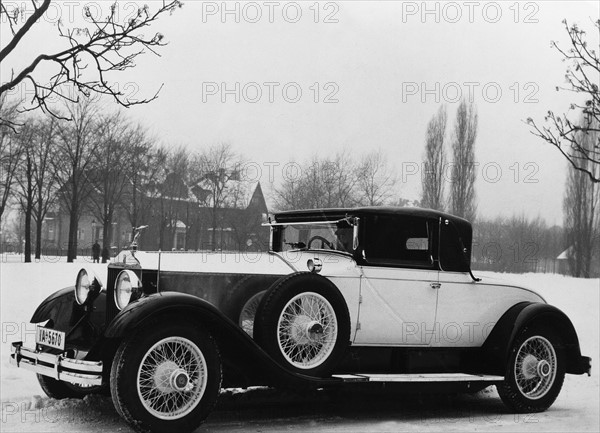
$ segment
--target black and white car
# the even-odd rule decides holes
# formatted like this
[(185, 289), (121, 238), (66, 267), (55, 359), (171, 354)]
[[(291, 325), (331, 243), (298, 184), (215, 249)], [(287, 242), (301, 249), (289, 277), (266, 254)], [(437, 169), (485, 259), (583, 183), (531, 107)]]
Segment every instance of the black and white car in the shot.
[(38, 324), (35, 347), (27, 348), (20, 342), (13, 343), (12, 364), (36, 372), (46, 394), (54, 398), (77, 397), (109, 390), (117, 411), (135, 428), (142, 431), (192, 431), (210, 414), (222, 387), (268, 386), (309, 388), (346, 387), (391, 382), (412, 387), (442, 385), (473, 391), (495, 384), (504, 403), (515, 412), (538, 412), (550, 407), (559, 393), (566, 374), (590, 373), (591, 359), (581, 355), (578, 339), (571, 321), (534, 291), (497, 280), (475, 278), (470, 268), (472, 229), (468, 221), (443, 213), (419, 208), (368, 208), (283, 211), (269, 221), (271, 231), (270, 250), (262, 253), (148, 252), (132, 249), (119, 253), (108, 267), (107, 275), (98, 276), (84, 268), (77, 274), (76, 285), (54, 293), (37, 308), (30, 322)]

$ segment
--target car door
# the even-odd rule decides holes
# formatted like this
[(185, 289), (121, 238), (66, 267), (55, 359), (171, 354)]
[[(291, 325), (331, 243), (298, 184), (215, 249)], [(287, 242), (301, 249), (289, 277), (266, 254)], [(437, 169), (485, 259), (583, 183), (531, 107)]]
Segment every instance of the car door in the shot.
[(435, 330), (434, 326), (436, 313), (438, 281), (438, 272), (433, 253), (433, 225), (423, 218), (410, 217), (395, 215), (378, 215), (367, 217), (362, 231), (360, 268), (362, 272), (361, 278), (358, 328), (354, 342), (355, 345), (422, 346), (428, 345)]

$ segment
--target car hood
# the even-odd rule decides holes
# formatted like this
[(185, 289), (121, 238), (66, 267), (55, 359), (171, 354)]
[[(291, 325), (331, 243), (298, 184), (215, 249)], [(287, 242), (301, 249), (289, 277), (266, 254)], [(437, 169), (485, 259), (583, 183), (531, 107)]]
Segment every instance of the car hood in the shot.
[(295, 272), (308, 270), (307, 264), (309, 260), (319, 259), (322, 264), (321, 275), (328, 276), (348, 275), (349, 271), (356, 269), (356, 263), (350, 255), (344, 253), (315, 250), (292, 250), (280, 253), (268, 252), (159, 252), (135, 251), (123, 251), (116, 256), (111, 263), (111, 267), (136, 268), (147, 270), (159, 269), (163, 271), (203, 273), (252, 274), (286, 275)]
[(121, 251), (111, 263), (111, 267), (136, 268), (147, 270), (158, 270), (169, 272), (212, 273), (243, 274), (258, 274), (285, 275), (297, 270), (279, 254), (272, 253), (252, 252), (158, 252), (136, 251)]

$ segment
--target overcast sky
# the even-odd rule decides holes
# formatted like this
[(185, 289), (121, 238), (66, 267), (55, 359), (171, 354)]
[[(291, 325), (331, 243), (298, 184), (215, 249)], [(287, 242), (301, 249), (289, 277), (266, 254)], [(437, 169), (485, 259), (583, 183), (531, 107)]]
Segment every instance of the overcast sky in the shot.
[[(187, 1), (182, 9), (160, 20), (153, 29), (164, 33), (169, 45), (160, 50), (162, 57), (143, 56), (134, 72), (115, 76), (128, 93), (147, 98), (164, 83), (158, 101), (128, 110), (129, 116), (146, 124), (161, 142), (196, 149), (226, 141), (249, 160), (265, 167), (261, 181), (267, 195), (272, 188), (266, 163), (280, 163), (274, 170), (278, 180), (286, 163), (304, 160), (317, 153), (326, 157), (342, 151), (354, 156), (379, 148), (386, 153), (390, 164), (396, 167), (399, 177), (399, 196), (416, 200), (420, 195), (420, 166), (423, 156), (427, 122), (443, 102), (449, 112), (448, 138), (460, 96), (474, 100), (480, 117), (475, 156), (479, 164), (476, 188), (479, 214), (486, 217), (524, 212), (531, 217), (541, 215), (551, 224), (561, 224), (563, 187), (567, 165), (558, 152), (531, 135), (525, 121), (529, 116), (541, 121), (547, 109), (563, 111), (574, 96), (554, 89), (563, 84), (566, 65), (549, 43), (554, 39), (566, 46), (566, 33), (561, 22), (564, 18), (589, 30), (589, 43), (598, 48), (598, 34), (593, 32), (591, 20), (599, 18), (599, 1), (507, 2), (319, 2), (227, 2)], [(24, 42), (17, 59), (26, 63), (41, 46), (49, 46), (56, 33), (51, 16)], [(109, 2), (59, 2), (52, 14), (77, 22), (85, 5), (106, 8)], [(133, 2), (120, 2), (123, 18), (133, 12)], [(2, 74), (7, 74), (7, 65), (2, 65)], [(151, 9), (159, 4), (150, 0)]]

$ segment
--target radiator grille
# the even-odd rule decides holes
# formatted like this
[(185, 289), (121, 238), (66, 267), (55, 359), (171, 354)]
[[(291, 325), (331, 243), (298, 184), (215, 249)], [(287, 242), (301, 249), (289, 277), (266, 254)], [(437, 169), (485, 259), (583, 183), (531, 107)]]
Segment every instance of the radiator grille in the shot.
[(116, 280), (119, 273), (122, 269), (114, 268), (108, 268), (107, 287), (107, 293), (106, 300), (107, 304), (106, 311), (106, 323), (109, 324), (119, 311), (115, 304), (114, 297), (114, 289)]

